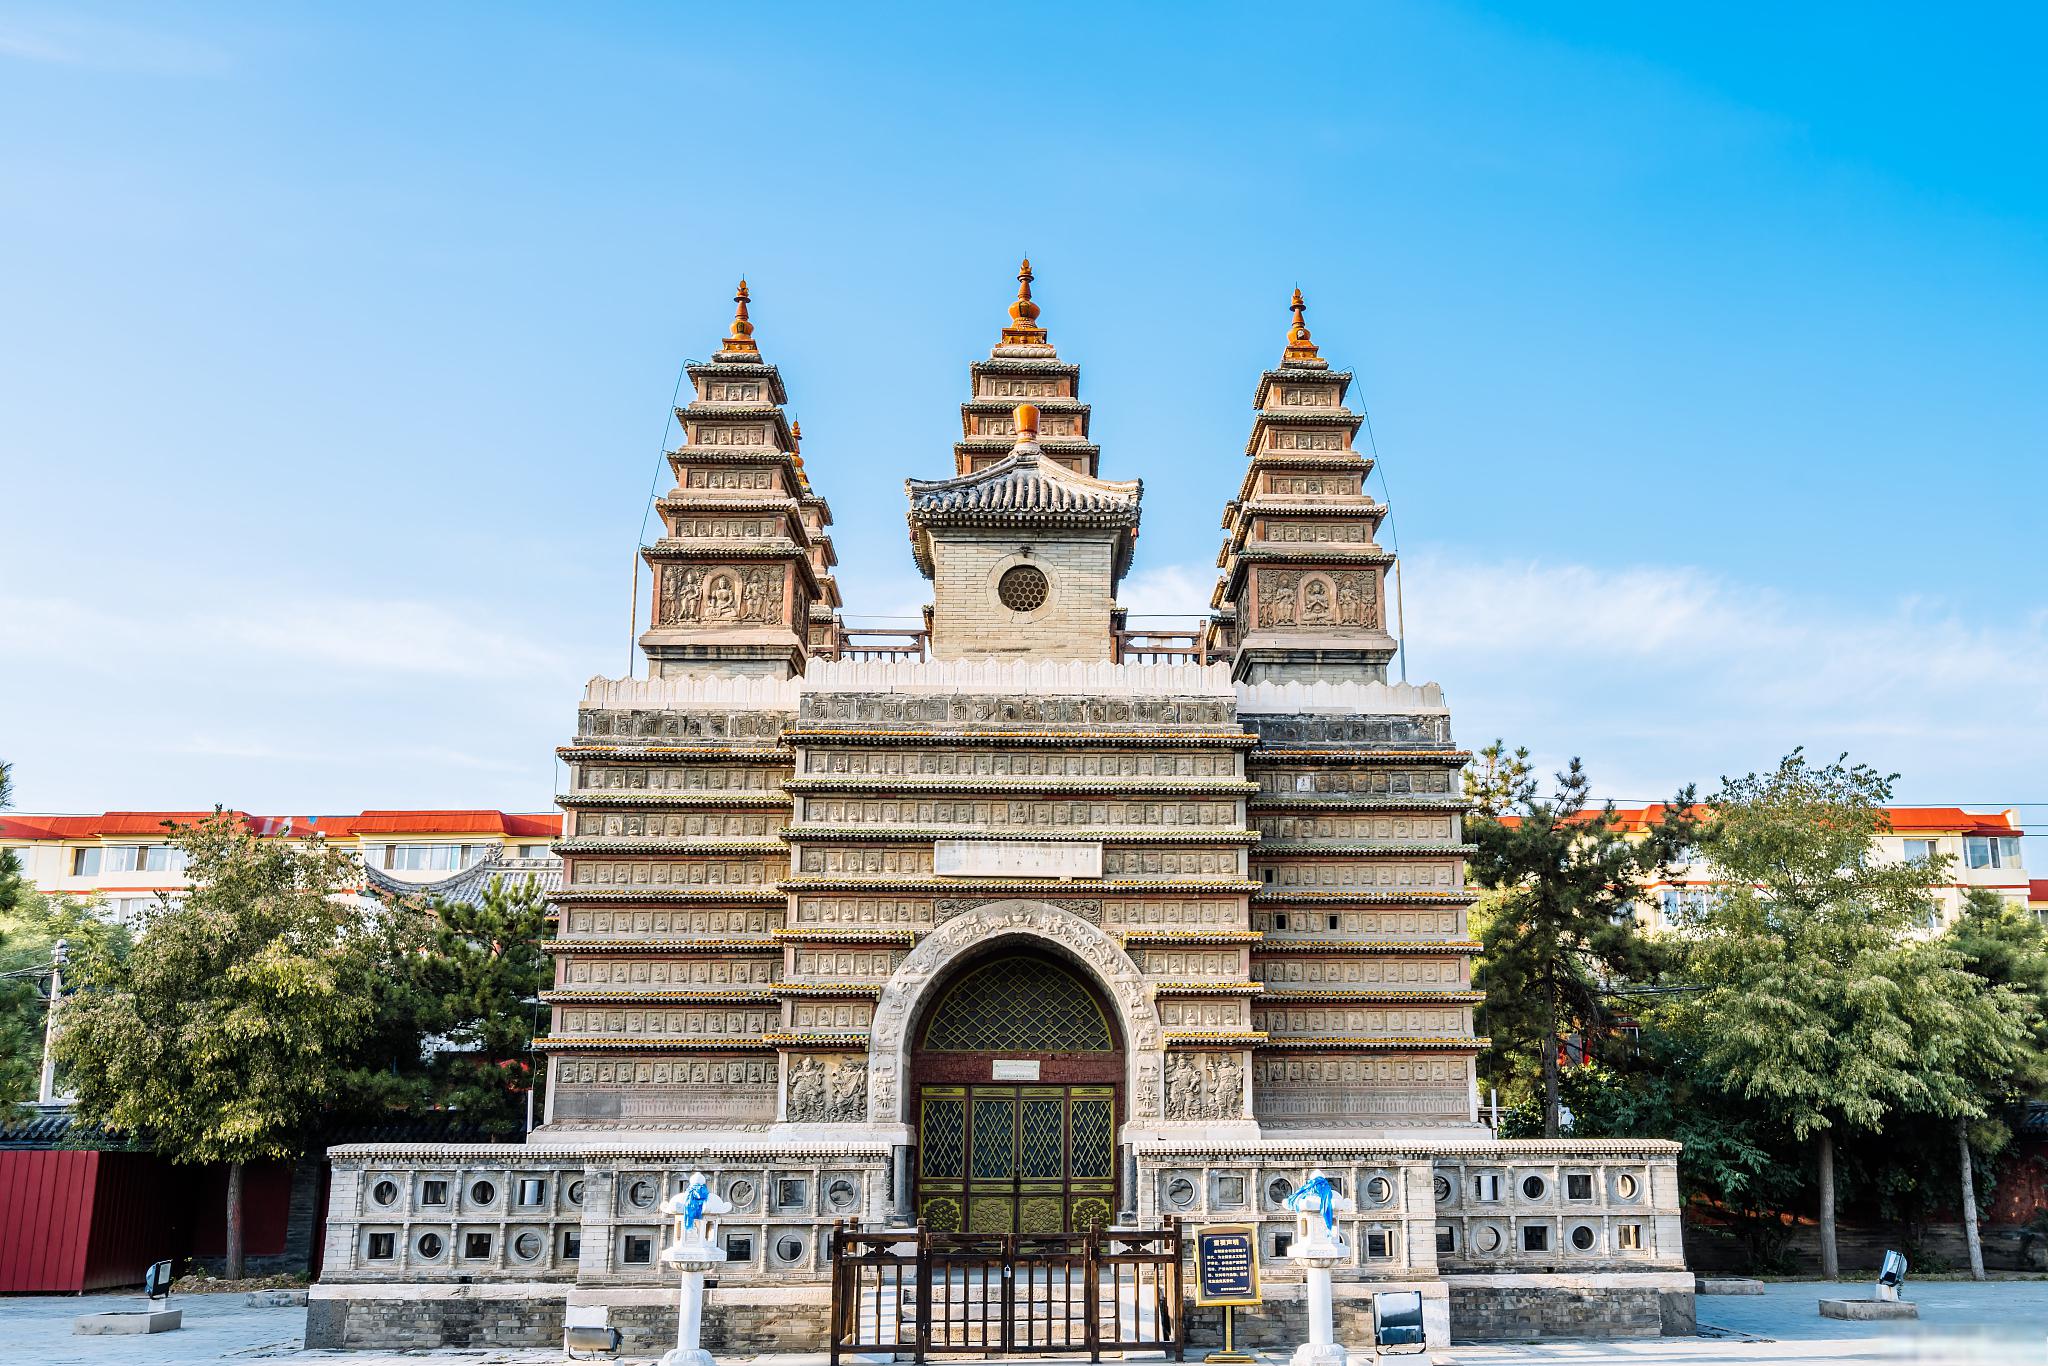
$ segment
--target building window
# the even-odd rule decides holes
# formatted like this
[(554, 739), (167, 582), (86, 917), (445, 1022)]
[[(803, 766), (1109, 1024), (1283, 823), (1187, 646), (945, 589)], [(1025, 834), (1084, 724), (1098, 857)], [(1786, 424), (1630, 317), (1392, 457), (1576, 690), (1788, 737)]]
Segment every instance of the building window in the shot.
[(379, 1206), (391, 1206), (398, 1198), (398, 1188), (395, 1183), (389, 1180), (383, 1180), (378, 1182), (373, 1186), (371, 1194), (372, 1198)]
[(423, 1182), (420, 1200), (422, 1205), (441, 1206), (448, 1204), (448, 1184), (446, 1180), (429, 1179)]
[(1592, 1227), (1587, 1225), (1577, 1225), (1571, 1230), (1570, 1239), (1574, 1249), (1583, 1252), (1592, 1250), (1595, 1244), (1597, 1235)]
[(1638, 1223), (1616, 1225), (1616, 1239), (1618, 1248), (1625, 1250), (1640, 1250), (1642, 1246), (1641, 1227)]
[(453, 871), (465, 868), (488, 853), (488, 846), (440, 844), (392, 844), (384, 846), (382, 867), (388, 870), (403, 871)]
[(622, 1248), (622, 1262), (626, 1264), (649, 1264), (652, 1259), (652, 1237), (647, 1235), (626, 1234), (623, 1239)]
[(1566, 1198), (1573, 1200), (1589, 1200), (1593, 1198), (1592, 1178), (1590, 1174), (1573, 1173), (1566, 1176)]
[(1521, 1188), (1523, 1196), (1530, 1200), (1538, 1200), (1543, 1197), (1547, 1188), (1546, 1183), (1542, 1177), (1533, 1174), (1526, 1177), (1522, 1183)]
[(561, 1255), (566, 1260), (575, 1260), (580, 1258), (580, 1230), (574, 1229), (563, 1230), (561, 1241)]
[(420, 1234), (416, 1241), (416, 1250), (424, 1260), (434, 1260), (439, 1258), (444, 1248), (444, 1239), (433, 1231)]
[(471, 1202), (480, 1206), (487, 1206), (494, 1202), (496, 1193), (493, 1183), (484, 1180), (480, 1180), (473, 1183), (469, 1193)]
[(1496, 1173), (1482, 1173), (1474, 1177), (1474, 1199), (1481, 1201), (1492, 1202), (1500, 1200), (1500, 1175)]
[(464, 1257), (471, 1259), (482, 1259), (490, 1257), (492, 1246), (492, 1235), (487, 1232), (471, 1232), (464, 1235)]
[(100, 873), (104, 851), (98, 847), (76, 849), (73, 855), (72, 870), (73, 876), (95, 876)]
[(366, 1258), (372, 1260), (391, 1260), (395, 1255), (395, 1234), (391, 1232), (372, 1232), (367, 1236)]
[(1543, 1252), (1548, 1250), (1548, 1227), (1541, 1225), (1526, 1225), (1522, 1231), (1522, 1247), (1525, 1252)]
[(143, 867), (145, 871), (162, 872), (182, 872), (188, 867), (189, 859), (184, 850), (172, 845), (152, 845), (144, 847), (143, 856)]
[(1391, 1234), (1385, 1230), (1375, 1229), (1367, 1231), (1366, 1240), (1366, 1254), (1368, 1258), (1384, 1259), (1392, 1257)]
[(1971, 869), (1994, 868), (2017, 868), (2022, 867), (2018, 837), (2000, 837), (1970, 836), (1965, 838), (1965, 864)]
[(517, 1184), (517, 1201), (522, 1206), (539, 1206), (546, 1202), (546, 1184), (543, 1178), (520, 1178)]
[(732, 1233), (726, 1236), (725, 1246), (728, 1262), (750, 1262), (752, 1258), (752, 1235)]
[(1005, 571), (997, 583), (997, 595), (1002, 604), (1014, 612), (1028, 613), (1036, 610), (1044, 604), (1049, 592), (1049, 584), (1043, 571), (1032, 565), (1017, 565)]
[(1937, 841), (1933, 839), (1910, 838), (1903, 840), (1903, 854), (1906, 861), (1923, 863), (1930, 862), (1937, 852)]
[(1440, 1223), (1436, 1228), (1436, 1249), (1439, 1255), (1455, 1255), (1457, 1246), (1455, 1226)]

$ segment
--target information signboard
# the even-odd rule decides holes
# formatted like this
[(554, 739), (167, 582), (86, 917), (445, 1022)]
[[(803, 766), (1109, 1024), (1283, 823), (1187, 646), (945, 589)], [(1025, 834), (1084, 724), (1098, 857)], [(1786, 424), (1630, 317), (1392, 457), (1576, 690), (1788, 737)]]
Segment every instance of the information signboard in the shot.
[(1196, 1303), (1205, 1306), (1239, 1306), (1261, 1304), (1256, 1228), (1248, 1225), (1217, 1225), (1198, 1228), (1195, 1232), (1196, 1250)]

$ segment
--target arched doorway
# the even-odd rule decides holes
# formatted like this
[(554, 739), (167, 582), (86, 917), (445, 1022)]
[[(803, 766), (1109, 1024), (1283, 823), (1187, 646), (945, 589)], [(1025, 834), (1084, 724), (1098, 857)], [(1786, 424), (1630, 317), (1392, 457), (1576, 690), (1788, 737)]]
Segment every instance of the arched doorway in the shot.
[(1107, 1225), (1117, 1207), (1116, 1136), (1123, 1114), (1124, 1046), (1113, 1009), (1081, 972), (1052, 954), (1009, 945), (964, 965), (937, 989), (911, 1052), (912, 1112), (918, 1133), (915, 1196), (918, 1217), (936, 1232), (1049, 1232)]

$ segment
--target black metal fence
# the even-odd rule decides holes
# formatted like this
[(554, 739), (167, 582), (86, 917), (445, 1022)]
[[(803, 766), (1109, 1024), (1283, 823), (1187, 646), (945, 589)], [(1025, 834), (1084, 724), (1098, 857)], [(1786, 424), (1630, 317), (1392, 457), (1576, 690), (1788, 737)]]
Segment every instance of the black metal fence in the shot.
[(911, 1354), (921, 1363), (931, 1354), (966, 1353), (981, 1356), (1040, 1353), (1086, 1354), (1095, 1362), (1106, 1352), (1162, 1351), (1184, 1361), (1182, 1235), (1176, 1220), (1157, 1230), (1108, 1229), (1054, 1234), (933, 1234), (920, 1223), (914, 1230), (866, 1231), (835, 1223), (831, 1245), (832, 1288), (830, 1350), (833, 1366), (846, 1354)]

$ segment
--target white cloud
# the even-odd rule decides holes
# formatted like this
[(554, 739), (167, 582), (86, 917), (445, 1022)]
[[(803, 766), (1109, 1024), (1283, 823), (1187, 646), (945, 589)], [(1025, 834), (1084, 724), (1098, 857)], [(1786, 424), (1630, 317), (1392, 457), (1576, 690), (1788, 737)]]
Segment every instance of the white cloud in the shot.
[[(2040, 799), (2048, 766), (2048, 609), (2020, 619), (1979, 620), (1958, 604), (1873, 592), (1844, 604), (1765, 588), (1692, 566), (1641, 566), (1611, 571), (1571, 562), (1492, 561), (1435, 554), (1410, 557), (1403, 567), (1408, 677), (1444, 684), (1461, 738), (1478, 744), (1496, 735), (1531, 746), (1547, 769), (1584, 754), (1601, 790), (1630, 798), (1666, 796), (1676, 784), (1767, 766), (1797, 743), (1830, 756), (1840, 750), (1901, 775), (1903, 799), (1983, 802)], [(1122, 596), (1133, 611), (1194, 613), (1203, 609), (1215, 572), (1206, 566), (1165, 564), (1132, 575)]]

